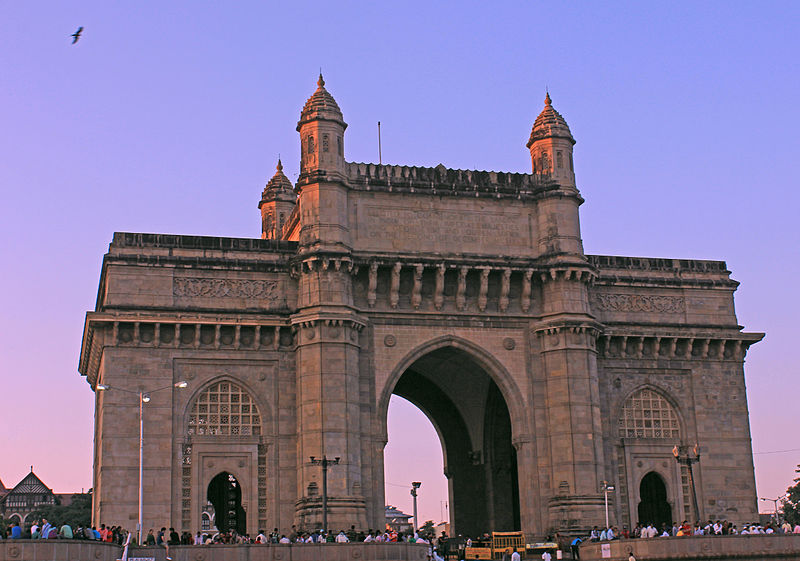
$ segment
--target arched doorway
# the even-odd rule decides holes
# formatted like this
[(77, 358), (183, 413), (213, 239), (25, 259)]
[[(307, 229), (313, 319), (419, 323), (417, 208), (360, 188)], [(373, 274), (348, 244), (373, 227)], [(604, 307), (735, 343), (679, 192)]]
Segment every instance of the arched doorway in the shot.
[(661, 476), (654, 472), (649, 472), (643, 478), (640, 484), (640, 501), (638, 507), (638, 511), (639, 521), (643, 524), (653, 524), (656, 528), (661, 529), (663, 525), (671, 525), (673, 521), (671, 508), (667, 500), (667, 492), (665, 484)]
[(436, 349), (414, 361), (402, 374), (393, 389), (392, 393), (407, 400), (423, 411), (433, 424), (442, 442), (445, 470), (448, 486), (451, 533), (475, 537), (485, 532), (519, 530), (520, 526), (519, 495), (516, 451), (511, 441), (511, 419), (506, 402), (497, 384), (482, 366), (464, 349), (449, 346)]
[(221, 532), (233, 530), (240, 534), (246, 534), (246, 513), (242, 505), (242, 489), (236, 478), (228, 472), (222, 472), (213, 478), (208, 486), (207, 499), (214, 506), (216, 528)]

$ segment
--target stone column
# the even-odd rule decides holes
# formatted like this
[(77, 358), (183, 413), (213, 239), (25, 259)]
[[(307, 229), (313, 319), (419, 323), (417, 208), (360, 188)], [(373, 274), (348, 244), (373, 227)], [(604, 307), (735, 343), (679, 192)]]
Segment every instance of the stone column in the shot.
[[(328, 468), (328, 524), (331, 529), (348, 528), (353, 524), (362, 529), (367, 529), (366, 504), (362, 489), (363, 470), (370, 471), (370, 465), (363, 465), (362, 442), (368, 427), (361, 427), (361, 410), (370, 405), (362, 401), (360, 362), (360, 331), (366, 323), (352, 311), (352, 292), (350, 275), (343, 268), (316, 266), (309, 267), (299, 278), (302, 309), (290, 319), (296, 331), (296, 373), (298, 433), (298, 484), (296, 510), (296, 524), (307, 529), (319, 528), (322, 520), (321, 506), (322, 476), (321, 466), (310, 465), (310, 457), (340, 458), (340, 464)], [(316, 494), (310, 493), (315, 487)]]
[(547, 527), (558, 527), (567, 532), (584, 531), (604, 521), (603, 498), (599, 491), (601, 481), (605, 478), (596, 349), (596, 340), (599, 326), (582, 310), (586, 286), (579, 280), (560, 273), (543, 284), (545, 314), (558, 312), (558, 316), (535, 325), (534, 330), (536, 335), (548, 430), (548, 450), (550, 457), (549, 489), (542, 489), (542, 496), (549, 496)]

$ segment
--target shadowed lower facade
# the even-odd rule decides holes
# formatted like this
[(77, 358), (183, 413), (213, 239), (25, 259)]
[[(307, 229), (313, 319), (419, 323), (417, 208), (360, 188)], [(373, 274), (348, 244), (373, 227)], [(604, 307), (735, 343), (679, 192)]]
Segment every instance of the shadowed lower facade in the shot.
[[(605, 523), (603, 482), (617, 487), (610, 497), (610, 520), (618, 525), (667, 520), (723, 518), (739, 523), (755, 519), (757, 510), (743, 366), (746, 349), (764, 336), (741, 331), (732, 300), (737, 285), (722, 261), (584, 255), (579, 224), (580, 194), (575, 184), (572, 133), (548, 96), (528, 141), (533, 173), (525, 174), (346, 162), (344, 116), (321, 79), (304, 107), (297, 127), (301, 144), (301, 174), (294, 185), (279, 167), (260, 197), (261, 239), (245, 239), (117, 232), (104, 259), (96, 308), (87, 314), (79, 369), (96, 391), (94, 522), (135, 527), (138, 501), (138, 399), (133, 393), (153, 391), (144, 416), (144, 528), (168, 526), (191, 531), (217, 526), (255, 533), (258, 528), (318, 528), (321, 524), (321, 470), (309, 457), (341, 458), (328, 472), (329, 528), (383, 528), (385, 518), (383, 449), (387, 441), (386, 417), (391, 394), (407, 398), (429, 416), (442, 441), (453, 532), (465, 535), (515, 529), (537, 536), (554, 529), (575, 533)], [(689, 466), (675, 461), (673, 448), (694, 458), (695, 442), (701, 460)]]

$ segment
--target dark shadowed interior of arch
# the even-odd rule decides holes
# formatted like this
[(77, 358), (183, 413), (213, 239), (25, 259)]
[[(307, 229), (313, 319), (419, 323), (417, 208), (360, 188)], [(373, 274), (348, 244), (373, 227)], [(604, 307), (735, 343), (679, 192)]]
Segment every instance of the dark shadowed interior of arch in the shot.
[(516, 452), (511, 442), (511, 422), (508, 408), (498, 386), (482, 367), (463, 350), (447, 347), (433, 351), (414, 362), (401, 376), (394, 389), (393, 393), (411, 402), (426, 414), (436, 428), (443, 445), (445, 475), (448, 481), (451, 533), (474, 537), (485, 532), (520, 530), (519, 500)]
[(656, 528), (661, 529), (665, 526), (669, 526), (673, 523), (671, 508), (667, 500), (667, 492), (665, 484), (662, 478), (656, 472), (650, 472), (645, 475), (640, 484), (640, 496), (641, 500), (638, 506), (638, 511), (639, 521), (643, 524), (653, 524)]
[(215, 526), (221, 532), (233, 530), (242, 535), (246, 534), (246, 514), (242, 505), (242, 490), (236, 478), (228, 472), (221, 472), (212, 479), (208, 487), (207, 496), (208, 501), (212, 503), (215, 513)]

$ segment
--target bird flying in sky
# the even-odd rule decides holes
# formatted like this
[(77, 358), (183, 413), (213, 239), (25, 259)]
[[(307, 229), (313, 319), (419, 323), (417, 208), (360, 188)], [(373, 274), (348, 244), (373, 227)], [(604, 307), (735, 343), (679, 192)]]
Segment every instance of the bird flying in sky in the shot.
[(71, 35), (73, 37), (72, 44), (74, 44), (78, 41), (83, 30), (82, 26), (78, 28), (76, 32)]

